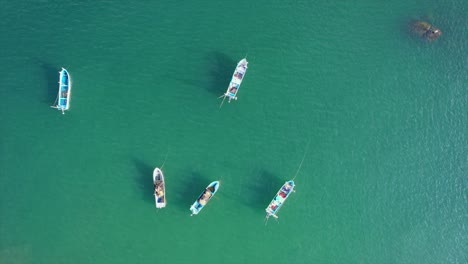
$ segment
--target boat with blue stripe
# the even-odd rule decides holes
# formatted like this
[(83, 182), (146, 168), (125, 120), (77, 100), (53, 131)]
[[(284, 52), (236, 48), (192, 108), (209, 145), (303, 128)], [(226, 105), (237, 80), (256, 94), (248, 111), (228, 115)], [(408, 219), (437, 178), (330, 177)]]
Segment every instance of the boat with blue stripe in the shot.
[(218, 181), (212, 181), (206, 188), (197, 199), (190, 208), (191, 212), (192, 212), (191, 216), (196, 215), (200, 212), (215, 194), (218, 190), (220, 186), (220, 182)]
[(275, 196), (266, 209), (265, 209), (267, 214), (266, 217), (267, 219), (271, 216), (275, 217), (273, 218), (278, 218), (277, 214), (280, 209), (283, 205), (289, 196), (294, 190), (295, 184), (293, 180), (292, 180), (285, 182), (285, 183), (280, 189)]
[(70, 76), (68, 72), (64, 67), (60, 72), (59, 83), (59, 88), (58, 95), (56, 100), (56, 104), (50, 107), (56, 108), (59, 110), (64, 114), (64, 111), (68, 110), (70, 106), (71, 86), (71, 80)]
[(228, 100), (229, 103), (232, 99), (237, 100), (237, 94), (244, 77), (247, 70), (248, 61), (244, 58), (240, 61), (239, 61), (233, 74), (232, 78), (226, 91), (226, 92), (219, 98), (224, 97), (223, 102), (222, 101), (220, 108), (227, 96)]

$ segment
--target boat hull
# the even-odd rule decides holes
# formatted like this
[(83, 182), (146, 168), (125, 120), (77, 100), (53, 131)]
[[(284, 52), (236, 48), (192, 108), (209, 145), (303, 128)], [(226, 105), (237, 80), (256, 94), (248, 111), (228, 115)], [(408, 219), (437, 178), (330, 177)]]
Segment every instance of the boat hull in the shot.
[[(190, 211), (193, 213), (190, 215), (197, 215), (206, 205), (216, 193), (218, 190), (220, 186), (220, 182), (218, 181), (214, 181), (209, 184), (196, 200), (190, 208)], [(210, 194), (209, 196), (206, 194)]]
[(59, 87), (57, 99), (57, 105), (55, 106), (54, 107), (63, 112), (69, 109), (70, 108), (71, 88), (72, 84), (71, 82), (71, 78), (68, 72), (64, 67), (60, 72), (59, 83)]
[(295, 185), (293, 180), (292, 180), (285, 182), (282, 187), (278, 191), (273, 199), (265, 210), (267, 214), (267, 218), (271, 216), (277, 218), (277, 214), (279, 210), (283, 205), (289, 196), (294, 190)]
[(232, 78), (224, 96), (224, 97), (228, 97), (228, 101), (229, 103), (232, 99), (237, 100), (237, 94), (244, 77), (247, 70), (248, 61), (244, 58), (240, 61), (239, 61), (234, 72), (232, 76)]
[(154, 193), (155, 201), (156, 208), (164, 208), (166, 205), (165, 183), (163, 173), (159, 168), (155, 168), (153, 172)]

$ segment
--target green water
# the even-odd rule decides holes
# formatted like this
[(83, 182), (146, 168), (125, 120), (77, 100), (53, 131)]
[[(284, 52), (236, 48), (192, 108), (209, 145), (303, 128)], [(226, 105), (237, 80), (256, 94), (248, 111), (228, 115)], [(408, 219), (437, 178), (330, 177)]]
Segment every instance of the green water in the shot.
[[(1, 106), (0, 211), (0, 263), (378, 263), (468, 263), (468, 147), (467, 1), (345, 1), (193, 1), (187, 4), (176, 1), (2, 1), (0, 85)], [(265, 226), (264, 209), (284, 182), (296, 176), (297, 189), (279, 213), (279, 222), (271, 218)], [(225, 91), (237, 62), (246, 55), (250, 65), (238, 95), (239, 99), (219, 109), (221, 94)], [(73, 81), (71, 108), (65, 115), (49, 107), (54, 101), (58, 87), (58, 72), (62, 66), (68, 69)], [(405, 27), (411, 19), (426, 17), (444, 32), (436, 42), (427, 43), (408, 34)], [(155, 210), (152, 181), (152, 169), (164, 165), (168, 205), (164, 210)], [(207, 184), (220, 179), (221, 189), (199, 215), (190, 217), (189, 207)]]

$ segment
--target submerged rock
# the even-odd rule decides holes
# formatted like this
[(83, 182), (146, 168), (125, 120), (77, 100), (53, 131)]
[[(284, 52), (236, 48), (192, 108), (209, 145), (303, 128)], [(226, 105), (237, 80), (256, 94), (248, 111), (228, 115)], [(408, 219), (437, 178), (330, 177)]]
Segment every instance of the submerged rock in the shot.
[(432, 25), (427, 22), (418, 20), (419, 21), (413, 21), (410, 25), (410, 27), (411, 31), (420, 37), (427, 40), (432, 41), (436, 39), (441, 36), (442, 32), (441, 30)]

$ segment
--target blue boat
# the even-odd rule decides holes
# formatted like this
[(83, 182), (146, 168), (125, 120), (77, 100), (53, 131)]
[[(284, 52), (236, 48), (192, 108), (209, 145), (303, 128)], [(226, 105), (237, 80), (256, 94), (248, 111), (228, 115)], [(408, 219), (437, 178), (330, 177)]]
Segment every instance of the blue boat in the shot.
[(278, 218), (277, 214), (279, 210), (285, 202), (286, 200), (289, 196), (294, 190), (295, 185), (293, 180), (292, 180), (285, 182), (285, 183), (280, 189), (275, 196), (266, 209), (265, 209), (267, 214), (266, 218), (268, 219), (271, 216), (275, 217), (273, 218)]
[(202, 194), (201, 194), (190, 208), (191, 212), (192, 212), (191, 216), (193, 215), (197, 215), (205, 206), (215, 194), (218, 190), (220, 185), (220, 181), (214, 181), (209, 184)]
[(59, 88), (58, 95), (56, 100), (56, 104), (50, 107), (56, 108), (61, 111), (64, 115), (64, 111), (69, 109), (70, 105), (71, 87), (71, 80), (70, 76), (68, 72), (64, 67), (60, 72), (59, 83)]

